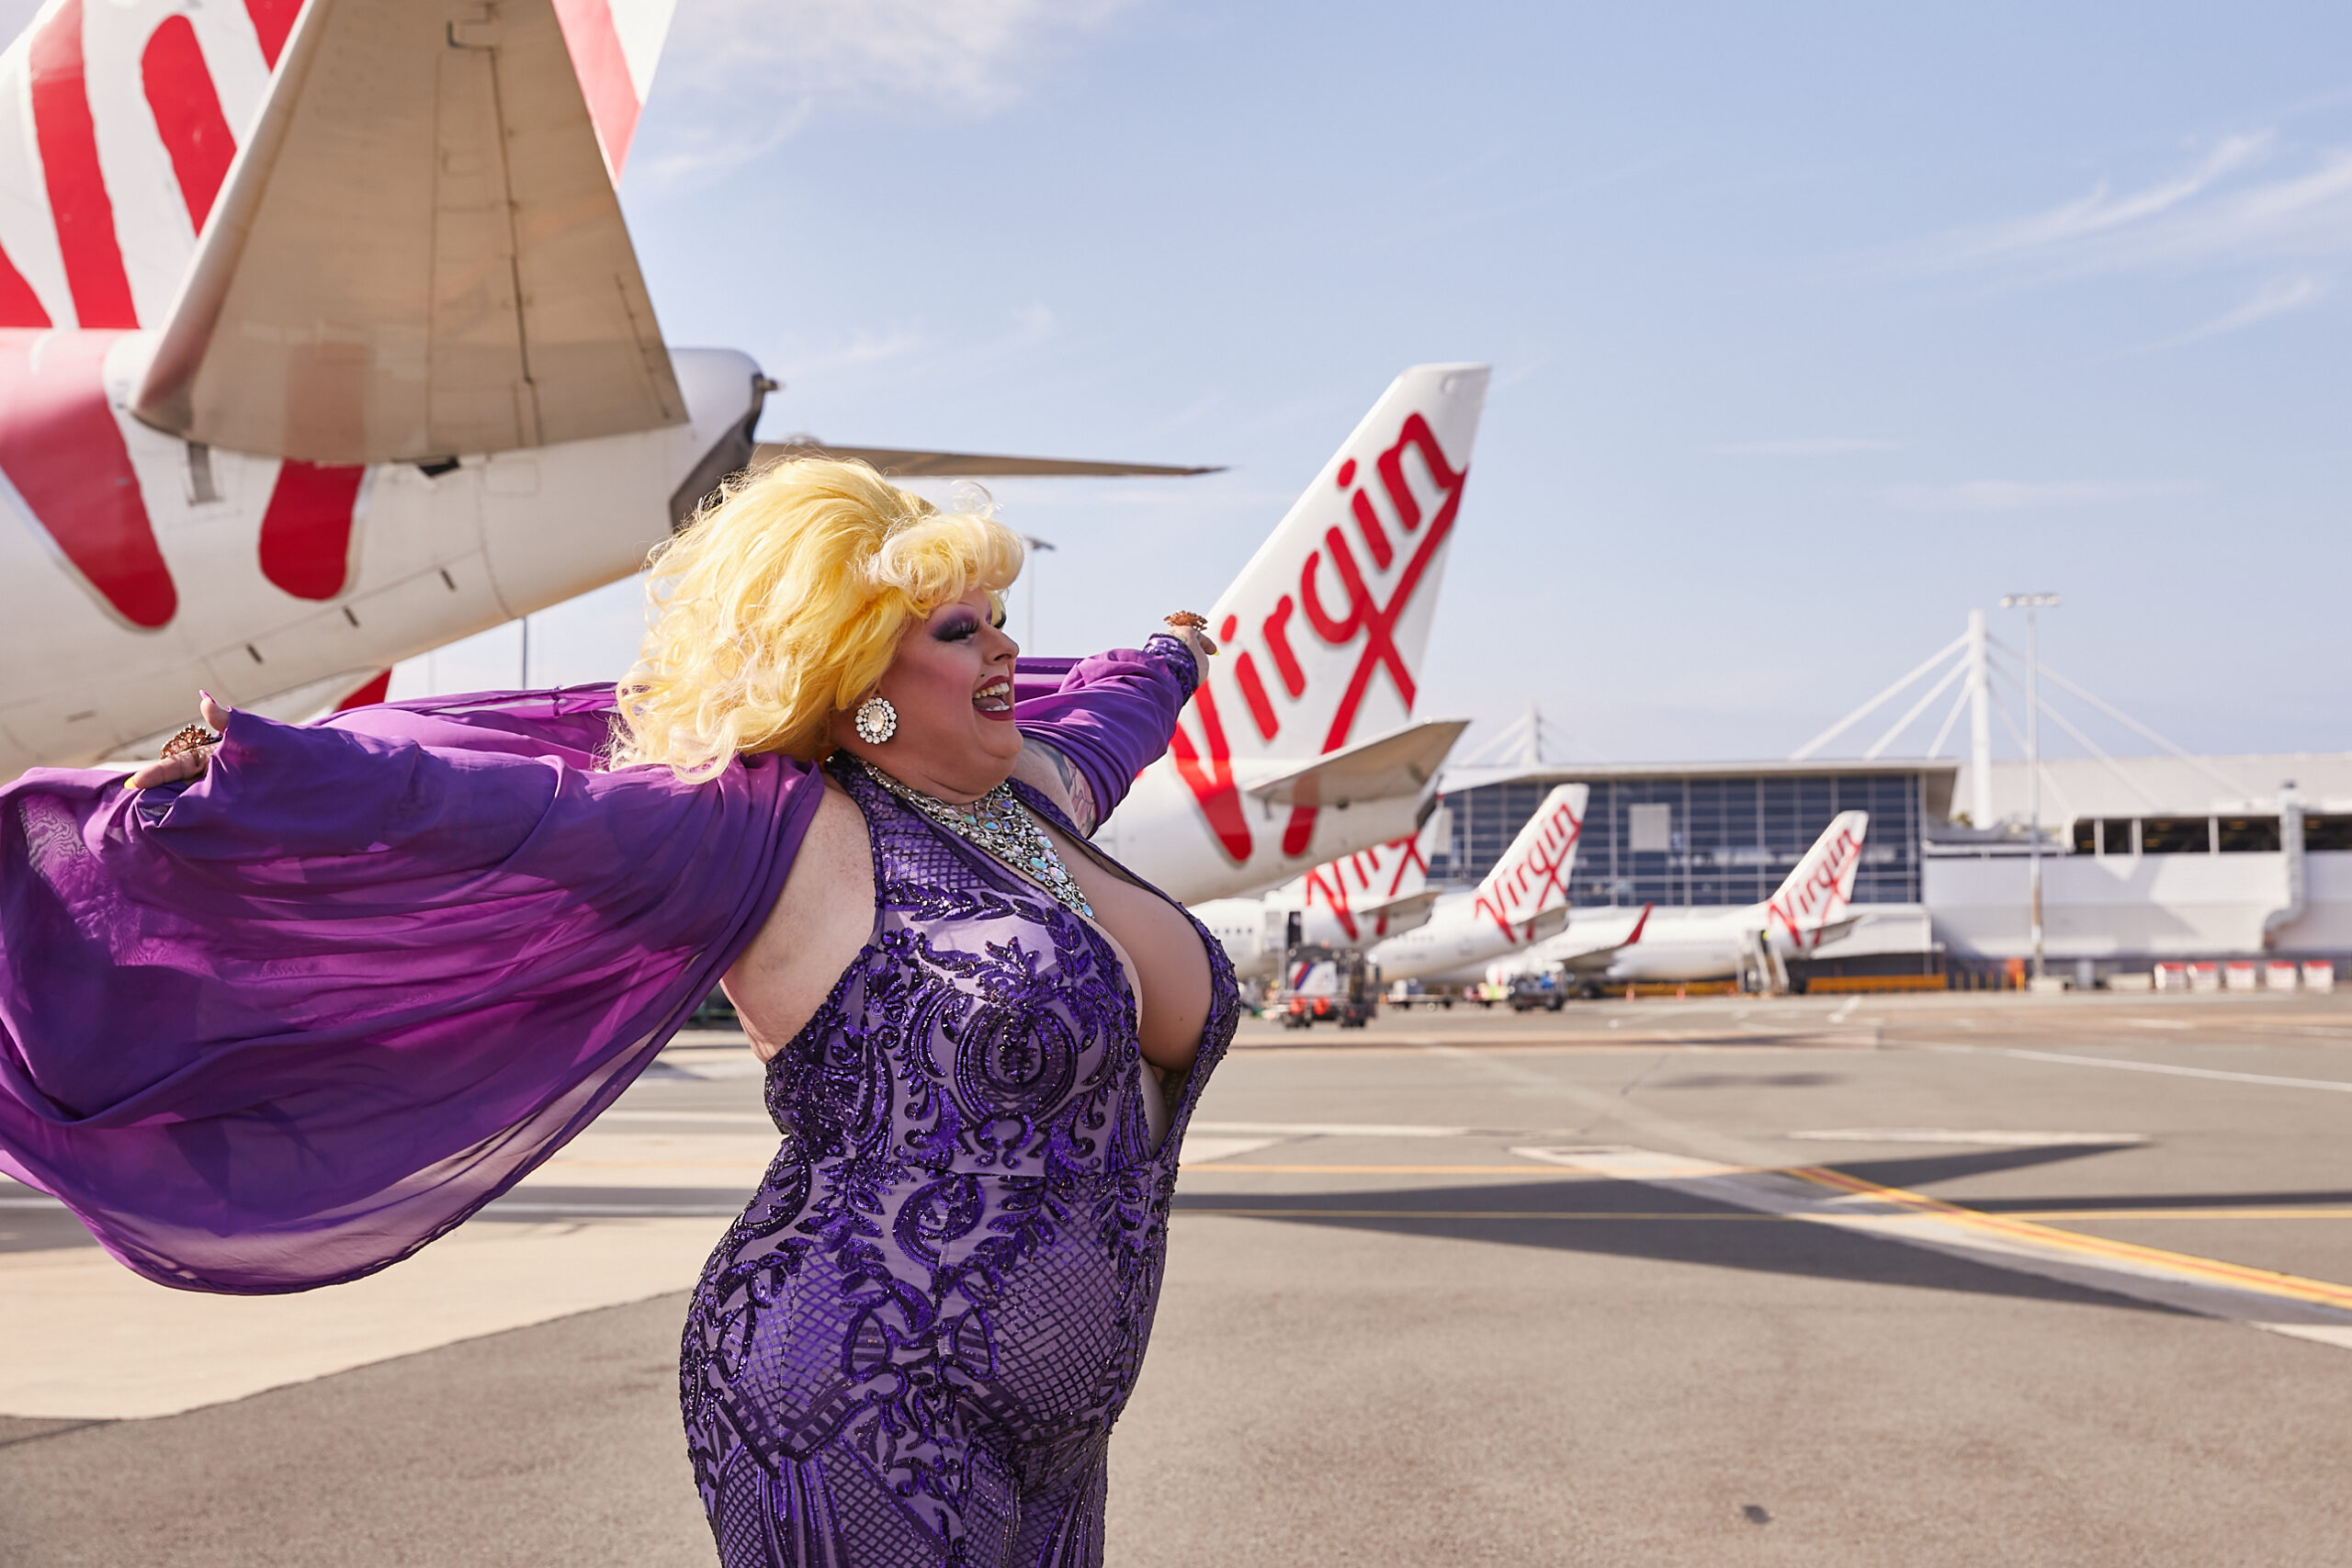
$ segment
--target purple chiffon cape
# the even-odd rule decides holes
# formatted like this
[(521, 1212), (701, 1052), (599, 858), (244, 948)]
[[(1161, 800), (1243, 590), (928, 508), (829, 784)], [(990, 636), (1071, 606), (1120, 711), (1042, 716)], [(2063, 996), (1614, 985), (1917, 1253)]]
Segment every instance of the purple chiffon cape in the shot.
[[(61, 1199), (114, 1256), (148, 1279), (180, 1288), (247, 1294), (295, 1291), (366, 1276), (441, 1236), (554, 1153), (625, 1090), (750, 942), (779, 893), (822, 791), (819, 773), (778, 754), (741, 757), (712, 781), (684, 784), (664, 768), (603, 769), (615, 716), (610, 687), (379, 704), (301, 727), (236, 713), (205, 777), (189, 785), (131, 793), (113, 771), (35, 769), (0, 791), (0, 1171)], [(1155, 637), (1148, 647), (1080, 660), (1023, 660), (1016, 682), (1020, 728), (1062, 750), (1087, 777), (1104, 816), (1165, 744), (1196, 674), (1182, 645)]]

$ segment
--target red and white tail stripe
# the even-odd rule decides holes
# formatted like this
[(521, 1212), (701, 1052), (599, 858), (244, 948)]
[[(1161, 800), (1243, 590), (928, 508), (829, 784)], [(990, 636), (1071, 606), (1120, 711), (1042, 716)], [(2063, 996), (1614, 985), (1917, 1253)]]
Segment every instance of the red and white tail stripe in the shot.
[(618, 183), (673, 16), (675, 0), (552, 0), (613, 179)]

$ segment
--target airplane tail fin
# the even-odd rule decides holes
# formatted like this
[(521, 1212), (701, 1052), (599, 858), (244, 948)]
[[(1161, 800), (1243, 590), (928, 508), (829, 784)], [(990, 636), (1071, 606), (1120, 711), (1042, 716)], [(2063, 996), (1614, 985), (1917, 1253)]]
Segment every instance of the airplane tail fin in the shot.
[[(1409, 720), (1449, 543), (1464, 487), (1489, 372), (1483, 365), (1413, 367), (1396, 379), (1217, 602), (1210, 616), (1211, 632), (1231, 654), (1214, 664), (1172, 740), (1177, 767), (1230, 857), (1246, 861), (1252, 847), (1252, 825), (1236, 787), (1231, 762), (1278, 758), (1302, 761), (1396, 728)], [(1285, 854), (1303, 854), (1313, 835), (1317, 806), (1294, 804), (1281, 830)]]
[(1476, 908), (1481, 918), (1490, 919), (1515, 934), (1532, 927), (1540, 918), (1566, 907), (1568, 884), (1585, 818), (1589, 787), (1582, 783), (1555, 786), (1477, 888)]
[(613, 182), (618, 184), (674, 12), (676, 0), (553, 0), (554, 7)]
[[(288, 85), (275, 76), (299, 26), (323, 26), (387, 5), (413, 17), (440, 48), (486, 56), (502, 46), (487, 35), (528, 26), (533, 12), (558, 28), (609, 176), (619, 178), (670, 22), (675, 0), (517, 0), (498, 27), (486, 28), (482, 6), (453, 0), (232, 0), (206, 6), (123, 5), (102, 0), (51, 0), (0, 56), (0, 328), (150, 329), (164, 321), (204, 231), (266, 103)], [(392, 130), (390, 118), (367, 119), (381, 104), (363, 64), (349, 78), (364, 89), (345, 96), (378, 141)], [(460, 130), (468, 104), (426, 108), (428, 141), (437, 111), (443, 131)], [(457, 148), (468, 168), (495, 148)], [(351, 173), (352, 183), (372, 189), (380, 170)]]
[(1277, 907), (1329, 908), (1351, 939), (1371, 942), (1391, 934), (1388, 911), (1413, 908), (1427, 894), (1429, 858), (1450, 836), (1450, 815), (1442, 807), (1431, 814), (1417, 833), (1318, 865), (1269, 896)]
[(1767, 904), (1767, 927), (1781, 929), (1799, 947), (1815, 944), (1821, 932), (1851, 900), (1868, 825), (1868, 813), (1854, 809), (1838, 815), (1811, 847)]

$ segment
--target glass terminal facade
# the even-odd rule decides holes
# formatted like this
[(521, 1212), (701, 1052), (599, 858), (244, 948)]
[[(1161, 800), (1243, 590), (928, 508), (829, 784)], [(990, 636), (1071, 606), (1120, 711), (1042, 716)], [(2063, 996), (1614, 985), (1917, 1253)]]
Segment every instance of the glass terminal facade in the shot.
[[(1839, 811), (1860, 808), (1871, 816), (1854, 899), (1858, 904), (1917, 904), (1922, 900), (1920, 848), (1928, 780), (1920, 769), (1874, 763), (1870, 771), (1778, 769), (1752, 771), (1551, 767), (1513, 780), (1471, 786), (1444, 796), (1452, 816), (1452, 849), (1434, 859), (1432, 875), (1450, 884), (1470, 884), (1485, 875), (1555, 784), (1582, 780), (1590, 786), (1588, 813), (1570, 883), (1571, 905), (1738, 906), (1765, 901)], [(1936, 778), (1949, 796), (1949, 763)]]

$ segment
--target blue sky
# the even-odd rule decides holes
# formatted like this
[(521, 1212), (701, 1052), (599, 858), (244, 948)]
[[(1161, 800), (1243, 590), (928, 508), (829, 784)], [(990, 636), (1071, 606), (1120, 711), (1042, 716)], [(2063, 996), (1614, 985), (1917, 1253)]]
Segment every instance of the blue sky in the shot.
[[(2352, 297), (2352, 14), (2324, 6), (1306, 6), (1143, 0), (684, 0), (622, 195), (669, 341), (741, 346), (787, 383), (763, 427), (848, 442), (1231, 464), (1207, 480), (997, 486), (1006, 520), (1060, 545), (1039, 577), (1043, 652), (1129, 640), (1167, 608), (1209, 602), (1392, 375), (1416, 360), (1487, 359), (1497, 371), (1433, 637), (1422, 708), (1498, 723), (1538, 701), (1564, 755), (1595, 761), (1782, 756), (2018, 588), (2062, 592), (2041, 639), (2051, 664), (2186, 745), (2200, 750), (2346, 750), (2346, 318)], [(537, 622), (542, 675), (605, 679), (627, 663), (638, 615), (626, 585)], [(437, 657), (442, 686), (512, 678), (511, 631)], [(2101, 723), (2089, 732), (2118, 752), (2148, 749)]]

